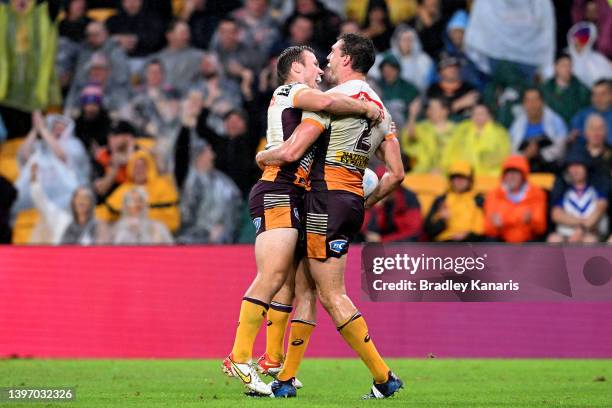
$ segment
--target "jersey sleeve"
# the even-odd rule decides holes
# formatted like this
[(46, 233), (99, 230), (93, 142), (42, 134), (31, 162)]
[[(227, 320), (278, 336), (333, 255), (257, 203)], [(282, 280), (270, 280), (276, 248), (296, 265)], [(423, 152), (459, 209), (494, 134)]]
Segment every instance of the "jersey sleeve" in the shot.
[(330, 115), (324, 112), (316, 112), (304, 111), (302, 114), (302, 122), (308, 122), (313, 124), (319, 127), (322, 131), (329, 128), (331, 120)]
[(290, 105), (293, 107), (296, 107), (297, 97), (300, 93), (309, 88), (306, 84), (297, 83), (292, 86), (287, 97)]

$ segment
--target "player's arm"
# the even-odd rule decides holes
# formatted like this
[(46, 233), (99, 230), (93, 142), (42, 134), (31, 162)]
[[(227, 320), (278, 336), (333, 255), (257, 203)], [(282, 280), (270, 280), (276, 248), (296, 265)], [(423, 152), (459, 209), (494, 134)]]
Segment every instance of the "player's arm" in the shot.
[(386, 171), (380, 180), (376, 188), (367, 198), (365, 204), (365, 208), (370, 208), (379, 201), (392, 192), (401, 184), (405, 176), (404, 168), (401, 158), (401, 154), (399, 142), (394, 134), (389, 134), (381, 144), (377, 150), (377, 154), (384, 162), (386, 167)]
[(317, 139), (324, 129), (322, 125), (315, 121), (306, 119), (302, 121), (294, 131), (289, 139), (285, 141), (280, 145), (271, 149), (259, 152), (256, 157), (257, 164), (260, 166), (281, 166), (298, 160), (304, 155), (307, 150)]
[(382, 109), (374, 102), (353, 98), (344, 94), (335, 92), (325, 93), (317, 89), (308, 88), (304, 88), (296, 92), (294, 97), (293, 104), (296, 108), (314, 112), (323, 111), (338, 115), (356, 114), (360, 116), (364, 116), (372, 121), (379, 122), (383, 114)]

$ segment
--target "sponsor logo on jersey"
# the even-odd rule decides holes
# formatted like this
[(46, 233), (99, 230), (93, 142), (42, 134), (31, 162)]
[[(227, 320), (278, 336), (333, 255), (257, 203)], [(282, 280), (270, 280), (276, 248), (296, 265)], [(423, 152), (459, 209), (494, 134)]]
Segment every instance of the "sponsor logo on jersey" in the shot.
[(342, 151), (336, 152), (336, 159), (341, 163), (345, 164), (349, 164), (362, 169), (366, 168), (369, 160), (368, 156), (352, 152)]
[(331, 251), (338, 253), (340, 253), (346, 248), (348, 241), (343, 239), (338, 239), (329, 242), (329, 246)]
[(256, 233), (258, 233), (260, 229), (261, 225), (261, 217), (257, 217), (253, 219), (253, 223), (256, 229)]

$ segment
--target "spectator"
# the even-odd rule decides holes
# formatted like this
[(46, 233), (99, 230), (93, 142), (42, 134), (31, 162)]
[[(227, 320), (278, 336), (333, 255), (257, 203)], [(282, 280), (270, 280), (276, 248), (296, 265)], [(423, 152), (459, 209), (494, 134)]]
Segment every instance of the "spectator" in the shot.
[[(25, 112), (30, 112), (50, 106), (58, 106), (60, 102), (59, 84), (53, 68), (57, 48), (56, 43), (58, 35), (57, 26), (55, 22), (58, 12), (59, 2), (44, 0), (23, 0), (19, 1), (0, 2), (0, 13), (3, 17), (3, 22), (0, 28), (0, 73), (0, 105), (12, 108)], [(5, 109), (2, 113), (7, 123), (7, 127), (11, 129), (13, 120), (19, 120), (19, 115), (8, 115)]]
[(568, 126), (569, 126), (573, 116), (581, 109), (588, 106), (590, 98), (590, 92), (572, 73), (572, 62), (571, 57), (567, 54), (562, 54), (556, 58), (555, 67), (555, 73), (554, 77), (546, 81), (542, 86), (542, 91), (545, 103), (554, 111), (560, 115)]
[[(398, 24), (411, 18), (415, 13), (417, 9), (417, 0), (380, 0), (385, 3), (389, 12), (390, 17), (392, 24)], [(365, 22), (370, 4), (374, 2), (367, 2), (359, 0), (342, 0), (343, 5), (348, 19), (355, 21), (359, 24)]]
[(81, 43), (85, 38), (85, 29), (92, 20), (87, 15), (87, 5), (86, 0), (68, 0), (65, 10), (65, 16), (59, 24), (59, 35), (69, 39), (75, 43)]
[(21, 165), (20, 175), (15, 184), (19, 193), (18, 198), (13, 209), (15, 213), (20, 210), (32, 208), (33, 204), (30, 192), (30, 183), (32, 167), (36, 166), (39, 172), (38, 176), (47, 196), (60, 208), (68, 210), (73, 191), (80, 185), (84, 185), (89, 182), (90, 170), (90, 163), (86, 152), (80, 141), (73, 135), (74, 123), (71, 119), (60, 115), (48, 115), (46, 120), (38, 110), (32, 114), (33, 127), (18, 151), (18, 158)]
[[(592, 163), (592, 167), (591, 171), (593, 180), (604, 183), (604, 185), (612, 180), (612, 147), (606, 143), (606, 123), (602, 116), (596, 113), (592, 113), (587, 119), (585, 127), (585, 143), (584, 147), (590, 158)], [(582, 146), (577, 146), (574, 148), (579, 148)]]
[(275, 55), (279, 55), (285, 49), (291, 46), (307, 45), (315, 50), (315, 55), (321, 65), (324, 60), (325, 62), (326, 55), (325, 51), (321, 49), (313, 42), (314, 28), (314, 22), (309, 18), (304, 16), (298, 15), (292, 21), (288, 28), (288, 35), (284, 38), (282, 38), (273, 44), (270, 50), (270, 54)]
[(246, 0), (244, 7), (234, 11), (232, 16), (238, 24), (244, 37), (249, 39), (250, 44), (260, 52), (265, 55), (273, 44), (279, 37), (278, 21), (272, 15), (269, 7), (268, 0)]
[(110, 194), (121, 184), (127, 181), (127, 163), (133, 152), (136, 151), (136, 145), (134, 139), (136, 131), (130, 123), (125, 121), (120, 121), (112, 124), (108, 138), (108, 145), (103, 147), (97, 151), (94, 160), (94, 178), (93, 187), (96, 194), (98, 203), (103, 203)]
[(506, 61), (502, 61), (496, 64), (492, 72), (491, 79), (484, 87), (482, 99), (485, 104), (491, 108), (496, 120), (506, 128), (510, 127), (514, 118), (514, 111), (521, 102), (521, 98), (523, 93), (526, 88), (533, 86), (533, 81), (525, 77), (520, 68), (517, 64)]
[(103, 101), (104, 108), (113, 115), (120, 111), (126, 105), (129, 100), (130, 94), (130, 88), (123, 84), (115, 80), (115, 72), (112, 65), (104, 53), (100, 52), (92, 55), (87, 67), (87, 75), (85, 78), (75, 79), (67, 96), (64, 107), (65, 114), (75, 118), (79, 114), (80, 96), (84, 89), (91, 85), (100, 87), (103, 91), (104, 96)]
[(452, 115), (459, 117), (463, 117), (468, 114), (476, 104), (479, 96), (477, 91), (470, 85), (464, 82), (461, 77), (460, 66), (460, 62), (455, 57), (447, 57), (442, 58), (438, 66), (439, 81), (430, 86), (427, 92), (428, 98), (443, 98), (450, 106)]
[[(380, 201), (372, 208), (368, 210), (364, 221), (366, 242), (397, 242), (416, 241), (422, 236), (423, 230), (423, 222), (421, 214), (420, 205), (415, 194), (404, 186), (400, 185), (395, 190)], [(384, 168), (377, 169), (377, 174), (381, 177), (384, 172)]]
[(514, 0), (510, 2), (503, 0), (475, 1), (471, 10), (470, 23), (467, 28), (465, 42), (467, 52), (471, 59), (479, 65), (480, 70), (489, 73), (494, 72), (496, 64), (503, 60), (512, 62), (518, 66), (524, 76), (529, 80), (533, 79), (537, 69), (546, 76), (552, 75), (555, 51), (554, 12), (551, 0), (542, 0), (535, 2), (528, 0)]
[(59, 81), (61, 94), (64, 98), (69, 91), (72, 82), (76, 67), (79, 54), (83, 44), (74, 42), (66, 37), (59, 37), (57, 52), (55, 58), (55, 68)]
[(378, 80), (380, 77), (380, 72), (378, 68), (383, 59), (388, 55), (394, 55), (399, 61), (401, 66), (400, 77), (404, 80), (413, 84), (423, 93), (429, 85), (433, 72), (433, 63), (430, 57), (426, 53), (422, 51), (420, 41), (414, 30), (406, 25), (400, 25), (396, 29), (391, 40), (391, 48), (389, 52), (378, 54), (374, 65), (367, 75)]
[(148, 198), (145, 188), (141, 187), (131, 187), (124, 195), (122, 200), (121, 217), (114, 227), (113, 240), (113, 244), (128, 245), (139, 245), (172, 244), (173, 240), (168, 228), (162, 223), (150, 218), (148, 213), (149, 211), (147, 204)]
[(548, 242), (597, 242), (608, 236), (608, 218), (606, 214), (610, 189), (609, 185), (593, 182), (592, 175), (589, 171), (593, 163), (585, 152), (580, 149), (574, 149), (568, 153), (565, 159), (565, 174), (557, 179), (551, 197), (553, 207), (551, 217), (556, 226), (556, 230), (548, 236)]
[(393, 26), (391, 23), (386, 6), (384, 2), (380, 2), (369, 9), (367, 18), (365, 23), (361, 30), (361, 34), (371, 39), (378, 53), (387, 51), (389, 49), (391, 38), (393, 31)]
[(470, 163), (477, 176), (484, 175), (498, 176), (500, 172), (503, 162), (510, 153), (511, 149), (510, 137), (505, 129), (494, 121), (486, 105), (480, 104), (474, 108), (471, 118), (457, 125), (442, 154), (442, 165), (447, 170), (451, 163), (458, 160), (465, 160)]
[(484, 213), (483, 209), (484, 199), (481, 194), (475, 192), (473, 188), (473, 170), (467, 161), (458, 160), (450, 165), (448, 172), (450, 187), (448, 191), (435, 199), (425, 221), (425, 230), (429, 238), (435, 241), (471, 242), (483, 240), (484, 232)]
[(355, 34), (360, 33), (360, 26), (356, 21), (352, 20), (346, 20), (341, 24), (340, 29), (340, 35), (346, 33), (353, 33)]
[(228, 17), (222, 19), (219, 24), (217, 30), (217, 39), (213, 38), (210, 49), (216, 53), (221, 63), (226, 74), (239, 82), (248, 82), (252, 86), (254, 79), (254, 74), (259, 72), (265, 63), (266, 54), (262, 52), (257, 48), (249, 45), (240, 37), (240, 31), (237, 22), (233, 19)]
[(600, 35), (599, 35), (596, 43), (596, 47), (598, 51), (607, 56), (607, 58), (612, 59), (612, 6), (605, 0), (574, 0), (571, 12), (574, 23), (584, 21), (588, 21), (595, 24)]
[(408, 21), (408, 25), (414, 28), (418, 34), (424, 51), (432, 58), (436, 58), (444, 46), (443, 41), (444, 23), (441, 17), (439, 0), (418, 0), (418, 5), (416, 15)]
[(312, 21), (314, 25), (313, 30), (313, 41), (317, 48), (323, 50), (329, 50), (338, 37), (342, 20), (338, 14), (326, 8), (322, 2), (318, 0), (295, 0), (295, 12), (286, 20), (285, 33), (292, 24), (294, 19), (298, 16), (302, 16), (306, 17)]
[(512, 243), (517, 243), (537, 240), (546, 232), (547, 202), (546, 193), (539, 187), (528, 182), (529, 166), (525, 156), (514, 155), (507, 158), (504, 163), (500, 186), (488, 193), (485, 200), (485, 233), (488, 237)]
[(185, 0), (181, 15), (181, 19), (187, 22), (190, 28), (191, 39), (193, 46), (203, 50), (208, 48), (219, 21), (219, 15), (212, 8), (210, 3), (206, 0)]
[(198, 74), (199, 66), (203, 53), (199, 50), (190, 46), (190, 35), (189, 26), (184, 22), (176, 19), (168, 28), (166, 33), (167, 43), (167, 47), (160, 51), (155, 58), (161, 61), (163, 65), (167, 83), (181, 92), (186, 92), (189, 87), (194, 81)]
[(154, 220), (161, 222), (171, 231), (176, 231), (180, 224), (180, 213), (178, 207), (178, 193), (174, 184), (168, 175), (160, 175), (157, 170), (154, 159), (149, 153), (142, 151), (135, 151), (127, 162), (127, 180), (111, 193), (104, 203), (99, 215), (101, 219), (107, 222), (117, 221), (120, 215), (125, 195), (135, 187), (142, 187), (147, 193), (150, 217)]
[(94, 157), (97, 150), (101, 147), (107, 145), (111, 121), (107, 111), (103, 105), (103, 90), (98, 86), (94, 85), (90, 85), (83, 90), (80, 97), (80, 113), (76, 121), (75, 134), (81, 141), (92, 157)]
[(563, 119), (548, 107), (544, 105), (543, 96), (538, 88), (526, 88), (523, 97), (522, 107), (518, 107), (514, 121), (510, 129), (514, 153), (520, 152), (526, 156), (529, 161), (532, 171), (547, 172), (555, 171), (554, 164), (563, 157), (568, 131)]
[(411, 159), (411, 171), (415, 173), (422, 173), (439, 172), (441, 169), (441, 160), (442, 154), (455, 128), (455, 124), (448, 119), (450, 111), (449, 107), (442, 98), (431, 98), (428, 102), (426, 110), (426, 118), (418, 123), (416, 121), (418, 115), (421, 109), (421, 103), (419, 99), (415, 99), (410, 105), (408, 123), (402, 132), (401, 137), (402, 151)]
[[(201, 111), (206, 120), (206, 124), (215, 134), (223, 134), (223, 119), (227, 113), (234, 109), (240, 108), (243, 104), (242, 94), (240, 85), (226, 76), (215, 53), (208, 53), (203, 56), (200, 66), (200, 72), (190, 94), (190, 98), (195, 98), (197, 104), (202, 105), (197, 107), (198, 115)], [(265, 102), (267, 107), (269, 100)]]
[[(121, 0), (121, 7), (119, 13), (106, 20), (106, 26), (113, 39), (118, 42), (128, 56), (132, 57), (141, 58), (158, 51), (162, 48), (164, 41), (163, 33), (164, 29), (164, 24), (155, 14), (149, 13), (143, 9), (143, 0)], [(132, 71), (137, 71), (139, 67), (136, 65)]]
[(103, 23), (96, 21), (92, 21), (87, 25), (86, 32), (86, 40), (81, 49), (78, 55), (72, 87), (78, 87), (77, 98), (83, 86), (89, 82), (88, 77), (94, 55), (103, 54), (112, 73), (110, 81), (113, 85), (128, 88), (130, 80), (130, 73), (129, 62), (127, 56), (123, 50), (114, 40), (110, 39), (107, 29)]
[(177, 241), (183, 243), (234, 243), (242, 203), (241, 194), (235, 183), (221, 171), (215, 169), (214, 164), (216, 155), (209, 144), (202, 140), (198, 140), (194, 143), (192, 155), (193, 159), (182, 194), (181, 209), (182, 224)]
[(12, 231), (10, 223), (11, 215), (11, 209), (13, 204), (17, 198), (17, 191), (11, 182), (9, 181), (0, 174), (0, 244), (9, 244), (12, 240)]
[(95, 198), (92, 191), (86, 187), (80, 187), (74, 190), (70, 203), (69, 210), (60, 208), (47, 197), (39, 180), (37, 166), (33, 166), (31, 170), (31, 178), (30, 191), (35, 206), (41, 215), (41, 220), (32, 232), (31, 243), (44, 244), (68, 244), (89, 245), (107, 243), (108, 239), (108, 231), (105, 224), (98, 221), (94, 215)]
[(612, 79), (612, 63), (604, 56), (593, 49), (597, 36), (597, 30), (594, 24), (585, 22), (581, 22), (574, 25), (567, 34), (569, 53), (571, 57), (573, 66), (573, 73), (579, 80), (587, 86), (591, 87), (601, 79)]
[(612, 144), (612, 79), (610, 80), (600, 80), (592, 87), (591, 100), (591, 106), (585, 108), (579, 111), (572, 119), (571, 125), (572, 129), (572, 139), (578, 136), (583, 137), (583, 134), (587, 117), (593, 113), (598, 113), (605, 119), (607, 127), (607, 135), (606, 140), (608, 144)]
[(481, 90), (483, 89), (485, 80), (484, 75), (469, 58), (465, 51), (465, 34), (468, 24), (468, 13), (464, 10), (457, 10), (452, 16), (447, 25), (445, 34), (443, 38), (444, 42), (444, 50), (443, 54), (457, 59), (460, 63), (461, 71), (460, 75), (466, 82), (471, 84)]
[(401, 66), (397, 58), (393, 54), (388, 54), (381, 62), (379, 66), (381, 74), (381, 78), (378, 82), (381, 92), (382, 99), (397, 125), (401, 130), (406, 122), (406, 114), (408, 106), (419, 94), (418, 89), (412, 84), (406, 81), (400, 77)]

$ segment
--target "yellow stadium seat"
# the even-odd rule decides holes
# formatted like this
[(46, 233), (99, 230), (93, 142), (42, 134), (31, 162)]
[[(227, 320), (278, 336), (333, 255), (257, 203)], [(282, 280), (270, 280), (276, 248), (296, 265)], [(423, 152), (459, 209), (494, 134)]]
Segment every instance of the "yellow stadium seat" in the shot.
[(403, 186), (411, 190), (416, 194), (420, 204), (422, 214), (427, 214), (436, 197), (444, 193), (447, 188), (447, 181), (444, 176), (437, 174), (414, 174), (410, 173), (405, 176), (403, 183)]
[(25, 138), (16, 138), (14, 139), (10, 139), (0, 144), (0, 174), (10, 181), (15, 182), (19, 175), (19, 164), (17, 158), (17, 153), (20, 146), (23, 142)]
[(474, 182), (474, 189), (475, 191), (484, 195), (498, 186), (500, 182), (500, 178), (496, 176), (486, 176), (482, 175), (480, 176), (476, 176)]
[(32, 208), (18, 212), (16, 219), (15, 224), (13, 228), (13, 233), (12, 240), (13, 244), (30, 244), (32, 232), (34, 228), (38, 223), (40, 219), (40, 213), (36, 209)]
[(92, 9), (87, 12), (87, 16), (95, 21), (104, 22), (110, 17), (116, 14), (118, 10), (111, 8), (99, 8), (95, 9)]
[(529, 182), (530, 182), (546, 190), (550, 191), (554, 185), (555, 177), (554, 173), (531, 173), (529, 176)]

